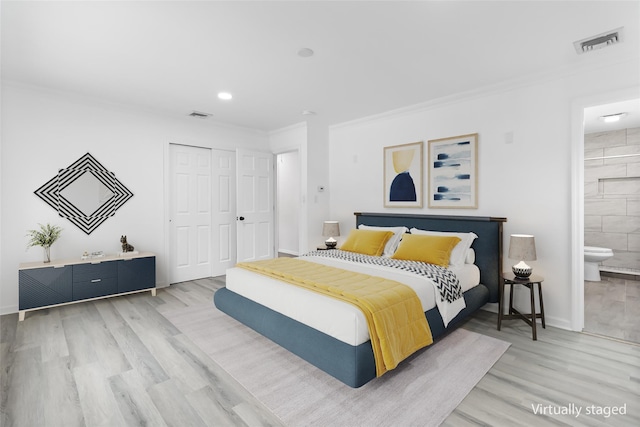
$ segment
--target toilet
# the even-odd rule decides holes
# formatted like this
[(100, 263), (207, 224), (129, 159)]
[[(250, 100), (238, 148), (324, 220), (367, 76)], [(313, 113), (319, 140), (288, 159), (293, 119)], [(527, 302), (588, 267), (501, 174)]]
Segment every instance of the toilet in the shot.
[(600, 275), (599, 264), (604, 261), (610, 259), (614, 254), (611, 248), (607, 248), (584, 246), (584, 280), (589, 281), (601, 281)]

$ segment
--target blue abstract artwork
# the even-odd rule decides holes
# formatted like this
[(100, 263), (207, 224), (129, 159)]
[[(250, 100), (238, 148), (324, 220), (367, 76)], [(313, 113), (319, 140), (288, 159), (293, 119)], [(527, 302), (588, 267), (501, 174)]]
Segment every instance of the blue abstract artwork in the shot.
[(414, 182), (409, 172), (405, 171), (400, 173), (393, 179), (390, 189), (390, 201), (398, 202), (401, 201), (408, 201), (415, 202), (417, 198)]
[(477, 208), (477, 134), (473, 134), (429, 141), (429, 207), (442, 208)]
[(385, 147), (384, 152), (384, 159), (385, 167), (384, 171), (385, 181), (384, 185), (385, 191), (385, 207), (422, 207), (422, 186), (423, 142), (407, 144), (389, 147)]

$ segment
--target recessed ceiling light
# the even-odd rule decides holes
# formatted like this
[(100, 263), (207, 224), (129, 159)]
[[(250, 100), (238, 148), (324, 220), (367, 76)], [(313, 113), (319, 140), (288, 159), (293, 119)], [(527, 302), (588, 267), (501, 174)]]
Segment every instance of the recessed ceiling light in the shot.
[(227, 92), (221, 92), (217, 95), (219, 99), (224, 100), (230, 100), (233, 98), (232, 94), (231, 94)]
[(619, 120), (627, 115), (626, 111), (621, 113), (612, 114), (608, 115), (600, 116), (600, 119), (604, 121), (606, 123), (611, 123), (619, 121)]
[(314, 55), (314, 51), (312, 49), (308, 48), (302, 48), (298, 50), (297, 54), (301, 57), (310, 57)]

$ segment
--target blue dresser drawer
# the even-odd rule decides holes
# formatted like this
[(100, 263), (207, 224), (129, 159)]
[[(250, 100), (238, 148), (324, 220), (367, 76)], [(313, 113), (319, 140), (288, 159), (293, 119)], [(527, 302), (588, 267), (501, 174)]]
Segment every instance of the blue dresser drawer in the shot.
[(118, 277), (110, 277), (108, 278), (98, 278), (87, 281), (77, 282), (74, 281), (73, 286), (73, 301), (104, 296), (105, 296), (117, 293), (118, 283)]
[(73, 282), (85, 282), (98, 279), (117, 278), (118, 274), (117, 263), (113, 261), (108, 261), (104, 262), (92, 264), (92, 263), (75, 265), (73, 267)]

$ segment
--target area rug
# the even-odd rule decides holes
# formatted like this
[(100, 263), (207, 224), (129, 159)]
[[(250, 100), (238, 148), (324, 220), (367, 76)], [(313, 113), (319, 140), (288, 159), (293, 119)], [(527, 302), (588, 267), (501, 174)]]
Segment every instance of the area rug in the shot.
[(435, 344), (414, 354), (395, 369), (357, 389), (349, 387), (216, 309), (212, 303), (163, 313), (186, 336), (239, 382), (288, 426), (436, 426), (441, 424), (508, 348), (509, 343), (462, 329), (457, 329)]

